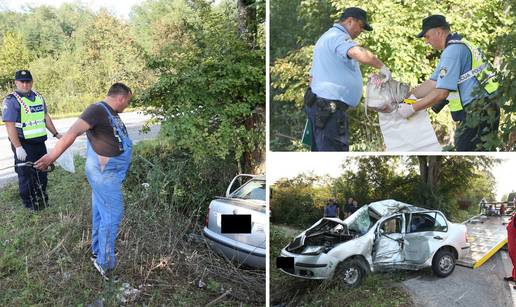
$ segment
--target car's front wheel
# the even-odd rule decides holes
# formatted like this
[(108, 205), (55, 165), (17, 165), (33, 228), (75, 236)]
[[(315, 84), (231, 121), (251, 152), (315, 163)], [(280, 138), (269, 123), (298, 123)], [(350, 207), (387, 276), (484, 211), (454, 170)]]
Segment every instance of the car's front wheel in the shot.
[(455, 265), (455, 258), (452, 252), (448, 250), (439, 250), (434, 257), (432, 263), (432, 269), (435, 274), (440, 277), (446, 277), (450, 275), (454, 271)]
[(334, 277), (335, 281), (342, 285), (346, 287), (355, 288), (360, 286), (366, 274), (366, 272), (359, 260), (355, 259), (349, 259), (339, 264), (336, 270), (335, 276)]

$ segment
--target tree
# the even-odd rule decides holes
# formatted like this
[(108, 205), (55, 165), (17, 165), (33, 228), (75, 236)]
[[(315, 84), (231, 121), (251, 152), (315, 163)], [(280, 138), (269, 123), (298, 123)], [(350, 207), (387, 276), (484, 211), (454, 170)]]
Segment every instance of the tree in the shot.
[[(249, 121), (255, 116), (263, 113), (265, 85), (264, 70), (265, 56), (262, 39), (259, 48), (249, 48), (248, 43), (240, 38), (237, 31), (236, 9), (234, 5), (228, 5), (215, 9), (201, 1), (190, 6), (191, 15), (187, 14), (167, 24), (157, 22), (153, 33), (161, 37), (158, 47), (149, 57), (148, 68), (154, 70), (159, 76), (158, 81), (140, 96), (139, 104), (146, 107), (148, 111), (163, 119), (162, 124), (163, 135), (172, 138), (178, 149), (191, 153), (195, 159), (202, 159), (209, 155), (216, 155), (221, 158), (232, 158), (241, 166), (239, 171), (251, 171), (249, 165), (243, 162), (246, 153), (252, 153), (258, 149), (262, 150), (265, 142), (264, 119)], [(248, 158), (255, 163), (260, 161)]]
[(22, 69), (27, 69), (31, 59), (29, 51), (26, 47), (20, 34), (8, 32), (3, 35), (2, 43), (0, 47), (0, 88), (5, 88), (13, 83), (14, 75), (15, 71)]

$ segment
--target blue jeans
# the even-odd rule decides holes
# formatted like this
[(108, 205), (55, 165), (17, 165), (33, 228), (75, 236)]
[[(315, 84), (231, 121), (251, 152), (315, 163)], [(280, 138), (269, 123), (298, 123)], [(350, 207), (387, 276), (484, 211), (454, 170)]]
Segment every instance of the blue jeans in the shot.
[(97, 264), (101, 266), (104, 270), (110, 270), (115, 268), (116, 264), (115, 247), (115, 243), (120, 224), (124, 213), (122, 186), (129, 168), (131, 159), (131, 146), (130, 141), (124, 143), (124, 151), (121, 155), (109, 158), (105, 166), (101, 168), (98, 155), (94, 151), (90, 143), (88, 142), (87, 150), (86, 173), (89, 183), (92, 189), (92, 252), (97, 255)]

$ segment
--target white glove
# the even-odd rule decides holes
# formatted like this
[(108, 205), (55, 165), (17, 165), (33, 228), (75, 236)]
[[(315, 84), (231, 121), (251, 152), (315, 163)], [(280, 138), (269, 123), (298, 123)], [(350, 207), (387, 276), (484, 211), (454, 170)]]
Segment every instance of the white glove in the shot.
[(382, 82), (386, 82), (392, 79), (392, 75), (391, 72), (388, 67), (384, 64), (380, 69), (380, 74), (384, 75), (385, 77), (382, 81)]
[(25, 161), (27, 157), (27, 154), (23, 147), (19, 146), (21, 147), (16, 147), (16, 155), (17, 159), (21, 161)]
[(411, 104), (400, 103), (397, 112), (404, 118), (406, 119), (413, 115), (416, 112)]

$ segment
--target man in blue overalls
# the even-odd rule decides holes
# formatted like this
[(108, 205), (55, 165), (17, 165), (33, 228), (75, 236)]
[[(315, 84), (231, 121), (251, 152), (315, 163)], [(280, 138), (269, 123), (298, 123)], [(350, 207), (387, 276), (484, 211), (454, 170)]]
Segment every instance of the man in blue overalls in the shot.
[(373, 53), (353, 41), (363, 30), (372, 31), (372, 27), (368, 24), (366, 12), (360, 8), (350, 7), (343, 12), (339, 21), (320, 37), (314, 48), (312, 65), (310, 74), (311, 80), (310, 87), (305, 94), (305, 111), (313, 130), (311, 142), (311, 151), (349, 151), (348, 122), (346, 111), (349, 107), (356, 107), (361, 100), (363, 85), (359, 63), (364, 64), (380, 69), (380, 73), (384, 75), (386, 80), (391, 79), (391, 71)]
[[(413, 94), (418, 98), (417, 102), (411, 105), (407, 104), (400, 104), (398, 111), (401, 116), (408, 118), (418, 111), (430, 107), (437, 112), (448, 102), (453, 120), (458, 122), (456, 130), (454, 143), (457, 151), (468, 151), (483, 150), (482, 145), (484, 141), (482, 137), (488, 134), (498, 132), (500, 109), (496, 104), (490, 103), (489, 99), (494, 95), (499, 86), (495, 79), (495, 72), (480, 50), (457, 33), (450, 33), (450, 26), (443, 15), (431, 15), (422, 21), (422, 30), (416, 37), (424, 37), (426, 43), (430, 44), (434, 50), (443, 50), (438, 65), (429, 79), (414, 89)], [(480, 120), (474, 125), (466, 121), (468, 111), (476, 104), (484, 102), (485, 106), (480, 112)]]
[(44, 98), (38, 93), (32, 89), (33, 79), (30, 71), (26, 70), (20, 70), (15, 73), (15, 80), (16, 90), (5, 97), (3, 103), (2, 118), (5, 124), (13, 153), (15, 165), (22, 165), (24, 166), (16, 166), (15, 170), (18, 175), (19, 191), (23, 203), (26, 208), (36, 210), (40, 210), (44, 208), (48, 205), (48, 196), (46, 192), (47, 182), (47, 173), (35, 170), (31, 165), (23, 165), (26, 162), (34, 162), (47, 153), (45, 142), (47, 138), (46, 128), (57, 138), (62, 137), (57, 131), (49, 115)]
[(107, 281), (106, 274), (116, 267), (115, 242), (119, 227), (124, 211), (122, 186), (131, 163), (132, 144), (124, 124), (119, 116), (129, 104), (132, 97), (132, 93), (129, 87), (121, 83), (116, 83), (111, 86), (105, 99), (89, 106), (56, 145), (53, 151), (37, 161), (35, 167), (39, 169), (45, 169), (59, 157), (75, 140), (78, 136), (85, 132), (87, 133), (88, 142), (87, 149), (86, 174), (92, 190), (92, 260), (95, 267)]

